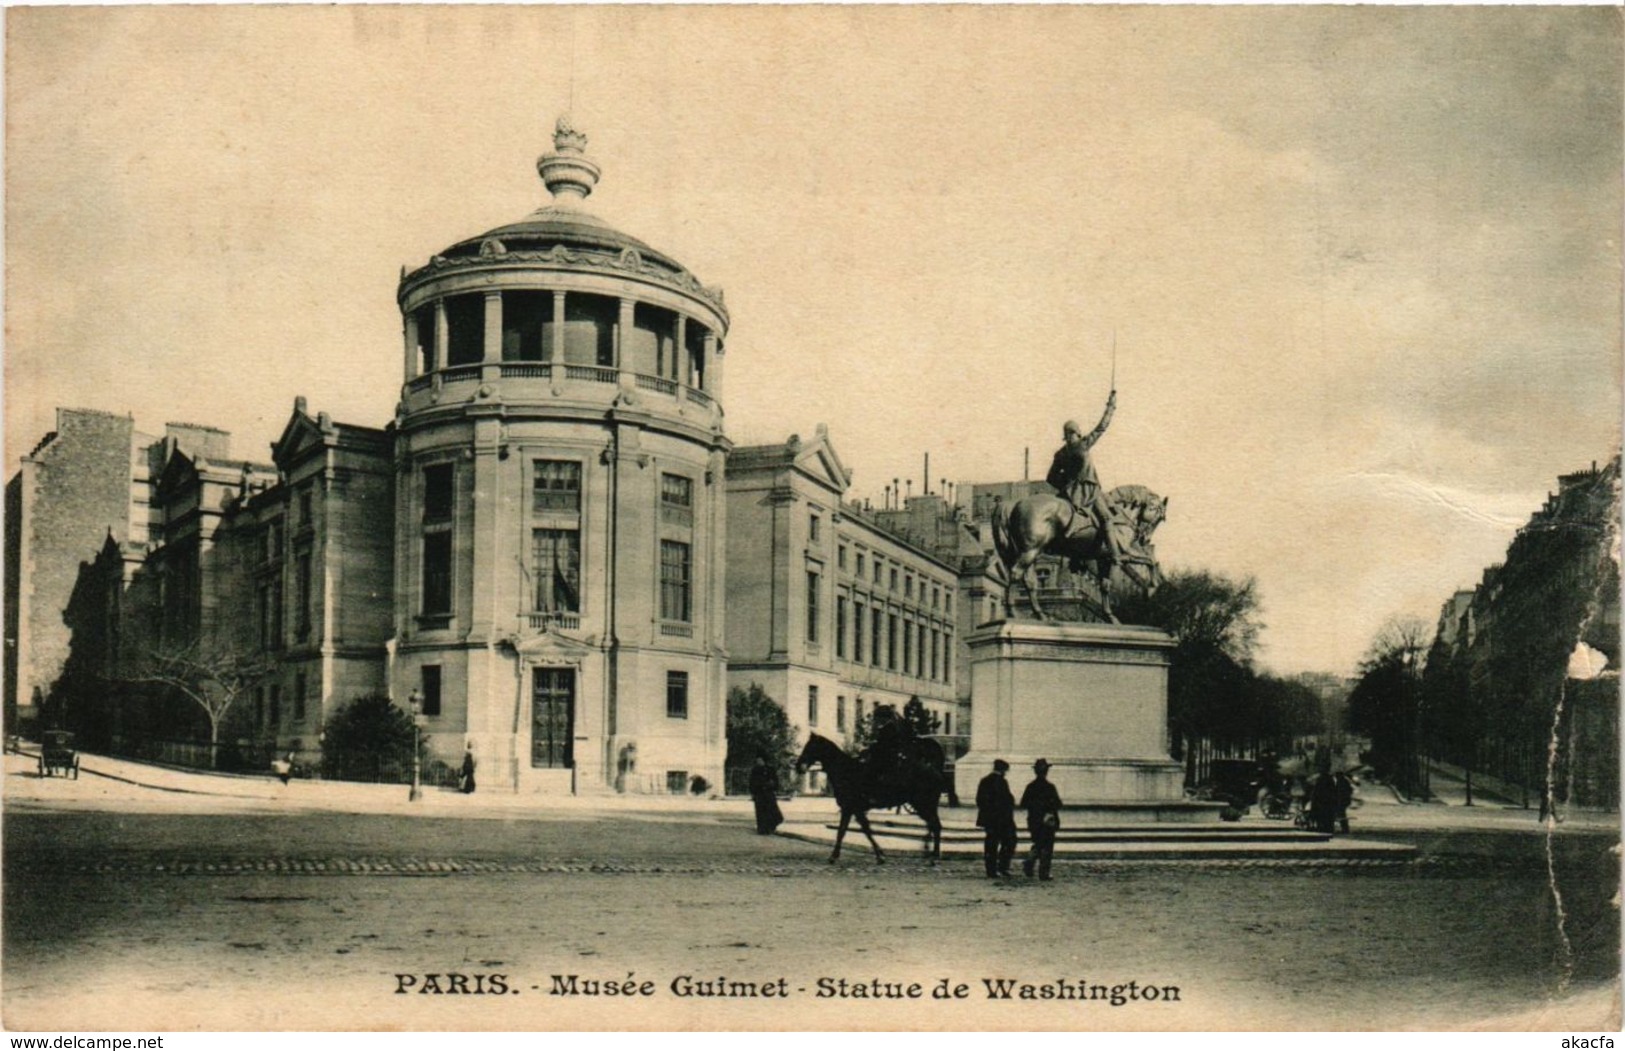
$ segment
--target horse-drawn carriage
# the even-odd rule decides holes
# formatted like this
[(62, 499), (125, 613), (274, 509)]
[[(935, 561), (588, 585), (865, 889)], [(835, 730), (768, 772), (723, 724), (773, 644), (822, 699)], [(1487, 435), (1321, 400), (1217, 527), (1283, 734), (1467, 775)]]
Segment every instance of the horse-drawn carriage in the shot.
[(79, 772), (79, 756), (74, 746), (75, 742), (74, 734), (69, 731), (44, 731), (41, 743), (39, 761), (39, 773), (41, 777), (55, 776), (59, 773), (77, 780)]

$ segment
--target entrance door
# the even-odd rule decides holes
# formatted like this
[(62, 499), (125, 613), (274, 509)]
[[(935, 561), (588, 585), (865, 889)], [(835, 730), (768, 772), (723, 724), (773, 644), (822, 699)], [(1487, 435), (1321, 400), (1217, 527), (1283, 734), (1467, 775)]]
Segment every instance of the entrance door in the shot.
[(575, 687), (575, 669), (535, 668), (533, 672), (532, 762), (533, 768), (573, 768), (573, 742)]

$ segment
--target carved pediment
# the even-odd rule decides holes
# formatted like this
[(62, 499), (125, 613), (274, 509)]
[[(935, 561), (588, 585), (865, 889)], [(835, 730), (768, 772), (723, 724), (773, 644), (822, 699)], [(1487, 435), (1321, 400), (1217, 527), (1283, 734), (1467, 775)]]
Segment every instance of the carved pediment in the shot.
[(296, 407), (278, 440), (272, 446), (272, 461), (280, 468), (284, 469), (299, 461), (311, 448), (324, 446), (325, 437), (321, 423), (307, 414), (302, 407)]
[(821, 430), (813, 441), (803, 441), (795, 451), (794, 468), (837, 494), (844, 494), (851, 484), (850, 474), (841, 462), (826, 433)]
[(504, 645), (513, 651), (526, 663), (545, 665), (578, 665), (598, 651), (593, 638), (584, 638), (554, 630), (531, 635), (517, 636), (504, 640)]

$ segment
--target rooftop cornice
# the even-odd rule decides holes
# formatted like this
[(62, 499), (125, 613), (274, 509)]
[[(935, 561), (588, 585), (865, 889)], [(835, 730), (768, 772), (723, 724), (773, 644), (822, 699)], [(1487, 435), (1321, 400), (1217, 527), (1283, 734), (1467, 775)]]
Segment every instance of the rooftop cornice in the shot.
[(649, 261), (635, 248), (623, 248), (619, 252), (567, 247), (559, 243), (540, 251), (509, 251), (501, 241), (493, 238), (483, 241), (480, 254), (470, 256), (435, 256), (424, 266), (402, 275), (396, 299), (403, 306), (408, 295), (417, 288), (447, 274), (488, 269), (535, 269), (583, 271), (638, 279), (666, 286), (698, 300), (716, 312), (726, 324), (729, 318), (721, 288), (704, 285), (687, 270), (673, 270)]

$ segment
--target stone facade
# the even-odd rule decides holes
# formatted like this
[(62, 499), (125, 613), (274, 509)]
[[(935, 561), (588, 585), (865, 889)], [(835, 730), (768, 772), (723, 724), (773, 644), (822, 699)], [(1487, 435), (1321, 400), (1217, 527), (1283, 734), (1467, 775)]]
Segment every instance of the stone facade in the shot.
[(563, 127), (538, 167), (555, 200), (524, 220), (458, 243), (402, 277), (398, 298), (404, 327), (404, 386), (395, 424), (396, 508), (393, 697), (423, 697), (426, 726), (437, 753), (454, 760), (467, 742), (481, 764), (481, 782), (525, 792), (687, 791), (699, 781), (720, 786), (724, 745), (723, 478), (727, 451), (721, 408), (723, 345), (728, 320), (718, 292), (706, 288), (679, 264), (580, 209), (599, 172), (583, 155), (584, 137)]
[[(40, 626), (73, 605), (84, 662), (82, 712), (98, 711), (97, 733), (140, 753), (192, 763), (200, 757), (164, 751), (197, 731), (182, 704), (171, 714), (138, 689), (108, 700), (107, 683), (127, 682), (143, 655), (178, 645), (256, 655), (273, 669), (228, 715), (224, 738), (241, 756), (291, 752), (310, 763), (319, 756), (324, 722), (355, 697), (374, 692), (420, 708), (431, 755), (452, 764), (473, 747), (483, 788), (532, 792), (681, 792), (722, 782), (726, 673), (723, 631), (726, 455), (721, 399), (727, 314), (721, 296), (669, 257), (607, 225), (580, 207), (599, 176), (580, 134), (561, 125), (554, 147), (537, 165), (554, 201), (526, 218), (451, 246), (400, 278), (404, 381), (395, 420), (383, 429), (336, 423), (298, 403), (267, 465), (229, 460), (225, 432), (182, 424), (153, 446), (135, 440), (130, 419), (69, 412), (8, 488), (8, 578), (7, 623)], [(31, 663), (7, 662), (8, 704), (60, 678), (70, 634), (35, 639), (25, 626), (11, 642)]]
[(743, 688), (757, 682), (785, 708), (800, 738), (813, 731), (842, 743), (849, 741), (860, 717), (880, 703), (901, 707), (914, 695), (943, 721), (944, 734), (962, 733), (953, 656), (959, 646), (955, 568), (886, 530), (871, 513), (842, 500), (852, 481), (822, 426), (810, 442), (794, 436), (780, 445), (739, 447), (730, 458), (727, 488), (729, 531), (727, 558), (729, 686)]

